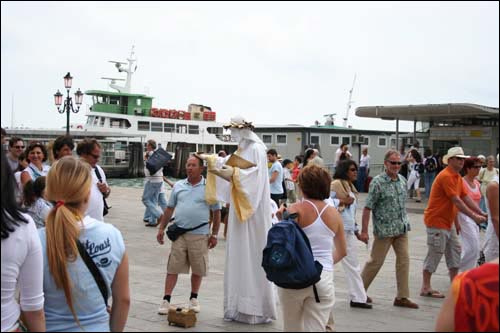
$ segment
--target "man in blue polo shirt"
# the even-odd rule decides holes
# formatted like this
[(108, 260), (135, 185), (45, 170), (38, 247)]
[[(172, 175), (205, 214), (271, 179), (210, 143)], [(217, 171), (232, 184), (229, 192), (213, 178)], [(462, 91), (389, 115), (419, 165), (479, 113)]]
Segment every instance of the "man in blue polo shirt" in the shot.
[[(205, 199), (205, 193), (206, 181), (202, 175), (203, 165), (202, 160), (192, 156), (187, 161), (186, 168), (188, 178), (177, 182), (174, 187), (167, 206), (160, 223), (157, 239), (160, 244), (164, 244), (165, 229), (175, 210), (175, 222), (180, 228), (191, 229), (206, 223), (206, 225), (181, 235), (173, 242), (168, 262), (163, 301), (158, 310), (158, 314), (168, 314), (172, 292), (177, 282), (178, 274), (188, 274), (190, 267), (192, 271), (191, 280), (191, 292), (189, 308), (196, 312), (200, 312), (200, 306), (197, 298), (202, 279), (208, 271), (208, 250), (217, 245), (217, 238), (220, 222), (220, 204), (208, 205)], [(210, 233), (208, 222), (210, 208), (214, 214), (212, 232)]]

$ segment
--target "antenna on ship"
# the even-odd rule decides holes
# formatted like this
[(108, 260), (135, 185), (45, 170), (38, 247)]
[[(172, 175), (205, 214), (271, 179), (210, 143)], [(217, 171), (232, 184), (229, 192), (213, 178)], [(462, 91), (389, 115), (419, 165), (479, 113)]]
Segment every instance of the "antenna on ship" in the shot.
[(343, 127), (347, 127), (348, 118), (349, 116), (349, 112), (354, 101), (352, 101), (352, 94), (354, 86), (356, 79), (356, 75), (355, 73), (353, 81), (352, 86), (349, 92), (349, 99), (347, 105), (345, 116), (343, 119)]
[[(114, 89), (121, 93), (131, 93), (131, 82), (132, 74), (137, 70), (137, 64), (133, 71), (132, 69), (133, 63), (137, 61), (134, 55), (134, 46), (132, 46), (131, 53), (129, 58), (127, 58), (128, 64), (128, 68), (121, 65), (127, 65), (127, 63), (123, 62), (115, 61), (108, 61), (114, 63), (116, 68), (117, 68), (118, 72), (127, 72), (127, 78), (125, 79), (106, 78), (104, 77), (101, 79), (107, 79), (111, 80), (109, 86)], [(125, 86), (119, 86), (114, 83), (118, 80), (121, 81), (125, 81)]]
[(335, 114), (337, 113), (333, 113), (329, 114), (325, 114), (324, 117), (326, 117), (325, 124), (325, 126), (334, 126), (334, 120), (333, 116), (337, 115)]

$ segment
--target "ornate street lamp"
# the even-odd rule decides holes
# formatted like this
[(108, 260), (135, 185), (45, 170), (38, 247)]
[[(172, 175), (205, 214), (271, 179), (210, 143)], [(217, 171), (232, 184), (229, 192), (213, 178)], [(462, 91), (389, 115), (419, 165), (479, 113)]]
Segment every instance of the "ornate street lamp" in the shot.
[(72, 81), (73, 77), (68, 72), (64, 78), (64, 84), (67, 91), (67, 96), (64, 102), (64, 106), (61, 110), (60, 108), (63, 98), (63, 94), (58, 90), (56, 94), (54, 94), (55, 104), (57, 107), (59, 113), (63, 113), (66, 112), (67, 114), (66, 135), (69, 135), (70, 127), (70, 111), (74, 113), (79, 112), (80, 107), (83, 101), (83, 94), (79, 88), (75, 94), (75, 103), (77, 106), (76, 110), (74, 109), (72, 99), (70, 96), (69, 92), (72, 85)]

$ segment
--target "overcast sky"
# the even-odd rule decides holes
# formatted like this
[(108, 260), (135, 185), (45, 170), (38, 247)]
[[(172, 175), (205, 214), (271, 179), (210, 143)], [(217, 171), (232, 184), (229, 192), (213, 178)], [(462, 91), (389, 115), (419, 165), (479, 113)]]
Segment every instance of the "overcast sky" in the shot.
[[(10, 128), (14, 112), (13, 126), (60, 128), (66, 124), (66, 115), (57, 114), (53, 96), (58, 89), (65, 93), (62, 77), (69, 71), (74, 76), (72, 94), (77, 90), (108, 89), (102, 76), (123, 77), (108, 60), (126, 60), (133, 44), (139, 64), (132, 83), (133, 91), (154, 96), (153, 106), (185, 110), (190, 102), (207, 105), (217, 112), (217, 120), (226, 122), (233, 115), (240, 114), (257, 124), (295, 124), (312, 125), (315, 120), (324, 121), (324, 114), (337, 113), (336, 124), (342, 124), (353, 79), (357, 75), (352, 98), (354, 102), (349, 117), (349, 124), (356, 128), (375, 129), (394, 129), (394, 122), (354, 117), (354, 109), (360, 106), (466, 102), (495, 107), (499, 106), (499, 2), (388, 3), (296, 2), (203, 3), (93, 2), (84, 3), (62, 2), (15, 2), (1, 1), (1, 126)], [(85, 110), (71, 116), (71, 123), (85, 123)], [(406, 122), (400, 127), (409, 131), (414, 125)], [(86, 96), (83, 103), (90, 104), (91, 100)]]

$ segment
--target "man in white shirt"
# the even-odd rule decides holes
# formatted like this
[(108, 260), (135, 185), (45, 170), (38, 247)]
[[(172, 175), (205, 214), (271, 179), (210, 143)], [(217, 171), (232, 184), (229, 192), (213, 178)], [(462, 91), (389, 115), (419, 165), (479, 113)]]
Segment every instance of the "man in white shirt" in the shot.
[(97, 163), (101, 155), (101, 147), (96, 139), (85, 139), (79, 143), (77, 147), (77, 154), (83, 160), (89, 163), (93, 170), (92, 174), (93, 178), (93, 184), (91, 188), (91, 192), (89, 201), (89, 205), (85, 215), (87, 215), (99, 221), (104, 221), (104, 200), (109, 197), (111, 190), (106, 181), (106, 176), (102, 168)]
[(365, 192), (369, 189), (365, 189), (365, 182), (369, 174), (370, 162), (370, 157), (368, 154), (368, 149), (369, 148), (365, 147), (362, 150), (362, 154), (360, 158), (360, 162), (359, 167), (357, 182), (357, 190), (360, 192)]

